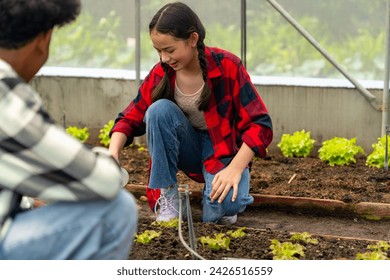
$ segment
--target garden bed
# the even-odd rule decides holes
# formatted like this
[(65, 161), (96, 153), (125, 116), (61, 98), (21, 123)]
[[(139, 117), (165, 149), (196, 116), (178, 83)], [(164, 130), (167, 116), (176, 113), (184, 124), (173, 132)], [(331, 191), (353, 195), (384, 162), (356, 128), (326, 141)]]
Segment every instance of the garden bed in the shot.
[[(355, 215), (373, 219), (390, 218), (390, 173), (382, 169), (371, 168), (366, 166), (364, 157), (358, 157), (356, 163), (345, 166), (330, 166), (316, 157), (298, 158), (286, 158), (277, 153), (269, 155), (266, 159), (256, 159), (253, 163), (251, 173), (251, 193), (255, 198), (254, 207), (261, 209), (275, 208), (304, 213), (310, 213), (317, 212), (321, 215), (352, 216), (351, 219), (355, 219)], [(287, 242), (291, 235), (290, 231), (267, 228), (257, 228), (248, 227), (245, 239), (231, 241), (230, 250), (214, 251), (203, 247), (198, 243), (197, 252), (206, 259), (238, 258), (259, 259), (273, 259), (270, 247), (272, 238), (282, 242)], [(378, 234), (375, 239), (355, 238), (352, 233), (349, 238), (347, 232), (354, 229), (346, 227), (344, 236), (333, 236), (328, 234), (315, 236), (319, 241), (319, 245), (305, 244), (305, 256), (300, 256), (299, 259), (355, 259), (358, 253), (363, 253), (367, 251), (367, 246), (385, 238)], [(148, 245), (139, 244), (135, 242), (130, 259), (191, 259), (192, 255), (181, 243), (178, 235), (178, 231), (174, 229), (164, 229), (162, 235), (154, 240)], [(147, 150), (132, 146), (122, 151), (121, 164), (129, 173), (130, 180), (126, 187), (130, 192), (135, 193), (138, 198), (144, 194), (147, 179), (149, 158)], [(195, 225), (196, 237), (223, 232), (235, 227), (221, 226), (201, 223), (196, 219)], [(203, 185), (193, 181), (179, 171), (178, 178), (179, 184), (189, 184), (193, 199), (200, 199)], [(154, 228), (151, 224), (154, 218), (141, 214), (138, 232)], [(326, 223), (322, 226), (327, 227)]]
[[(252, 194), (288, 197), (299, 197), (338, 201), (349, 204), (356, 204), (365, 202), (376, 203), (390, 204), (390, 171), (366, 166), (364, 157), (358, 157), (356, 163), (345, 166), (331, 166), (316, 157), (298, 158), (287, 158), (276, 153), (270, 155), (265, 159), (256, 159), (253, 163), (251, 170), (251, 187), (250, 191)], [(130, 147), (122, 152), (121, 164), (128, 170), (130, 177), (129, 184), (140, 185), (147, 185), (148, 164), (149, 160), (147, 150), (134, 147)], [(194, 190), (201, 190), (203, 185), (195, 182), (179, 171), (178, 178), (179, 184), (187, 184)]]
[[(194, 223), (196, 242), (196, 253), (205, 259), (228, 259), (232, 258), (241, 259), (274, 259), (276, 254), (272, 253), (271, 244), (272, 240), (276, 240), (280, 243), (289, 242), (303, 246), (301, 254), (293, 254), (293, 257), (300, 260), (320, 260), (347, 259), (352, 260), (356, 259), (358, 255), (374, 251), (368, 248), (369, 245), (376, 245), (378, 241), (355, 238), (351, 238), (332, 236), (311, 235), (310, 238), (317, 240), (318, 244), (314, 244), (300, 240), (295, 241), (291, 239), (293, 232), (266, 229), (242, 228), (246, 236), (235, 238), (228, 234), (228, 230), (237, 231), (238, 227), (217, 225), (208, 223)], [(173, 228), (162, 228), (152, 224), (151, 220), (140, 220), (138, 232), (141, 233), (147, 230), (153, 230), (162, 234), (149, 242), (149, 244), (134, 243), (132, 252), (128, 259), (147, 260), (190, 260), (194, 257), (189, 250), (187, 250), (180, 240), (177, 229)], [(213, 250), (206, 245), (202, 245), (198, 238), (207, 236), (214, 238), (216, 234), (222, 234), (230, 239), (230, 243), (227, 249)], [(185, 222), (183, 225), (183, 237), (188, 247), (189, 246), (188, 235), (188, 229)], [(390, 255), (390, 250), (384, 250), (384, 256), (388, 258)]]

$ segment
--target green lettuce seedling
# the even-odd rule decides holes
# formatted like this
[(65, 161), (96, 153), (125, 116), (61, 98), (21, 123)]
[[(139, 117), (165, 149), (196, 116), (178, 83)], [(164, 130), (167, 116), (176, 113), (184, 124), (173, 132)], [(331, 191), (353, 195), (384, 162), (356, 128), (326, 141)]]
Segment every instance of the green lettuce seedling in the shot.
[(86, 141), (87, 141), (90, 135), (89, 131), (87, 127), (81, 128), (79, 128), (75, 126), (69, 126), (66, 128), (66, 132), (74, 137), (84, 143)]
[(390, 244), (388, 242), (384, 241), (379, 241), (374, 245), (368, 245), (367, 248), (371, 250), (382, 251), (388, 251), (390, 248)]
[(377, 244), (368, 245), (367, 247), (370, 251), (363, 253), (357, 253), (356, 260), (388, 260), (387, 253), (387, 252), (390, 248), (390, 244), (387, 243), (389, 242), (383, 241), (379, 241), (375, 243)]
[[(378, 142), (373, 144), (372, 146), (373, 150), (371, 154), (367, 157), (366, 161), (366, 165), (370, 167), (380, 168), (384, 168), (385, 157), (386, 141), (386, 135), (382, 136), (384, 137), (378, 138)], [(388, 160), (388, 164), (390, 162), (389, 158)], [(389, 148), (389, 143), (388, 146)]]
[(135, 148), (139, 151), (142, 152), (147, 151), (147, 149), (145, 145), (141, 143), (141, 144), (132, 143), (129, 147), (134, 148)]
[(169, 228), (174, 228), (178, 229), (179, 219), (177, 218), (166, 221), (156, 221), (152, 222), (152, 226), (162, 227)]
[(295, 131), (292, 135), (288, 134), (283, 134), (280, 141), (277, 145), (280, 149), (284, 157), (306, 157), (310, 155), (310, 153), (314, 147), (315, 140), (310, 138), (310, 132), (305, 132), (305, 129), (300, 131)]
[(228, 234), (234, 238), (238, 238), (246, 236), (246, 233), (243, 231), (247, 228), (245, 227), (241, 227), (234, 231), (232, 230), (228, 230), (227, 233)]
[(114, 120), (111, 120), (101, 128), (98, 137), (100, 139), (100, 143), (104, 145), (106, 147), (108, 147), (110, 143), (110, 138), (109, 133), (111, 130), (114, 124)]
[(145, 230), (144, 232), (135, 235), (135, 241), (142, 244), (148, 244), (155, 238), (160, 236), (161, 234), (161, 232), (159, 232), (152, 230)]
[(306, 243), (306, 244), (310, 244), (317, 245), (319, 243), (317, 239), (313, 238), (311, 238), (311, 235), (307, 232), (303, 232), (301, 233), (293, 233), (291, 237), (290, 236), (290, 240), (295, 241), (302, 241)]
[(356, 260), (387, 260), (387, 254), (381, 251), (371, 251), (373, 252), (357, 253)]
[(218, 234), (214, 234), (214, 238), (207, 236), (203, 236), (199, 238), (199, 240), (203, 246), (206, 246), (210, 248), (211, 250), (218, 251), (221, 249), (230, 250), (229, 246), (231, 241), (229, 237), (226, 237), (224, 233), (220, 233)]
[(348, 165), (352, 163), (356, 163), (355, 156), (359, 153), (364, 154), (364, 151), (362, 147), (356, 145), (356, 137), (349, 140), (345, 138), (335, 137), (331, 139), (323, 142), (322, 147), (318, 150), (319, 154), (319, 158), (323, 161), (328, 163), (331, 167), (336, 165), (340, 166), (344, 165)]
[(147, 151), (147, 147), (146, 149), (145, 145), (141, 144), (138, 144), (138, 149), (137, 150), (142, 152), (143, 151)]
[(303, 246), (299, 244), (294, 244), (291, 242), (286, 242), (280, 243), (277, 239), (273, 239), (270, 246), (271, 252), (272, 253), (274, 257), (272, 258), (275, 260), (299, 260), (298, 256), (305, 257), (304, 250), (307, 249)]

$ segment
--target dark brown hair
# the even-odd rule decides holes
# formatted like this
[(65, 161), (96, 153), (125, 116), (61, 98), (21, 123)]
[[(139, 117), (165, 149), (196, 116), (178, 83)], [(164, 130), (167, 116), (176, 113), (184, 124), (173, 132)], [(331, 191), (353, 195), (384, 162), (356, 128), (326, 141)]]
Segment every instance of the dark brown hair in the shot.
[[(198, 105), (199, 110), (205, 111), (207, 109), (210, 98), (211, 92), (207, 82), (208, 77), (207, 70), (207, 63), (205, 55), (205, 46), (204, 41), (206, 34), (205, 28), (204, 27), (196, 13), (186, 5), (180, 2), (166, 4), (154, 16), (149, 24), (149, 32), (155, 30), (163, 34), (167, 34), (179, 39), (188, 40), (192, 33), (196, 32), (199, 38), (197, 43), (198, 57), (202, 73), (203, 79), (205, 83), (202, 93), (197, 105)], [(163, 68), (165, 73), (164, 77), (155, 89), (152, 95), (152, 100), (155, 101), (164, 98), (172, 100), (174, 99), (174, 94), (170, 84), (168, 75), (171, 70), (170, 66), (165, 63), (161, 62)]]

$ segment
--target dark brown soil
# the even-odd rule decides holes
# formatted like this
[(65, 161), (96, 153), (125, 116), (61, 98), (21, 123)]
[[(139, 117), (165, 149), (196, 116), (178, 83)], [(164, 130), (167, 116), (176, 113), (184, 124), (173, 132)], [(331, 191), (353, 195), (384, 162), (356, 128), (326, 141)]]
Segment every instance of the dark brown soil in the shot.
[[(274, 255), (271, 252), (271, 240), (275, 239), (281, 242), (291, 242), (294, 244), (298, 243), (304, 246), (304, 256), (295, 256), (299, 259), (308, 260), (355, 259), (358, 253), (363, 253), (368, 252), (367, 246), (377, 242), (360, 239), (339, 238), (324, 236), (311, 235), (311, 238), (316, 238), (319, 243), (315, 245), (301, 241), (294, 241), (290, 240), (292, 233), (287, 231), (280, 231), (268, 229), (261, 229), (245, 228), (243, 232), (247, 233), (244, 237), (234, 238), (227, 234), (227, 230), (237, 230), (237, 227), (214, 225), (216, 224), (194, 223), (196, 238), (204, 236), (215, 237), (215, 234), (223, 233), (230, 238), (229, 249), (221, 249), (217, 251), (211, 249), (197, 241), (196, 253), (205, 259), (222, 259), (226, 258), (249, 259), (273, 259)], [(181, 260), (192, 259), (192, 254), (183, 245), (178, 237), (178, 230), (174, 228), (163, 228), (149, 224), (141, 223), (139, 229), (140, 234), (146, 230), (152, 230), (163, 233), (148, 244), (135, 243), (129, 259), (169, 260)], [(183, 224), (183, 237), (187, 245), (189, 245), (187, 224)], [(390, 256), (390, 251), (386, 253)]]
[[(378, 240), (390, 240), (390, 221), (368, 221), (353, 217), (342, 218), (313, 215), (291, 211), (287, 212), (276, 210), (257, 209), (249, 207), (239, 219), (235, 227), (201, 223), (200, 201), (191, 201), (194, 214), (195, 236), (212, 236), (216, 233), (225, 232), (229, 229), (236, 229), (245, 225), (247, 235), (239, 239), (231, 238), (230, 250), (213, 251), (204, 247), (197, 241), (197, 252), (206, 259), (240, 258), (255, 259), (272, 259), (270, 245), (271, 239), (276, 239), (280, 242), (289, 241), (292, 232), (298, 232), (308, 231), (319, 241), (318, 245), (303, 244), (305, 248), (305, 256), (298, 259), (354, 259), (358, 252), (363, 253), (368, 251), (367, 245), (374, 243)], [(251, 176), (251, 193), (340, 200), (348, 203), (369, 202), (390, 203), (390, 173), (382, 169), (376, 169), (365, 166), (365, 158), (358, 158), (357, 163), (346, 166), (331, 166), (314, 157), (304, 158), (286, 158), (276, 154), (270, 154), (268, 158), (255, 160), (252, 167)], [(139, 225), (138, 233), (151, 229), (161, 231), (162, 235), (147, 245), (135, 243), (129, 259), (191, 259), (192, 255), (182, 244), (179, 238), (177, 229), (159, 229), (151, 224), (155, 217), (147, 205), (144, 197), (138, 197), (140, 206)], [(138, 147), (131, 147), (123, 151), (121, 161), (122, 166), (128, 170), (130, 178), (129, 184), (147, 185), (148, 164), (149, 160), (147, 151)], [(189, 184), (191, 188), (200, 189), (204, 186), (195, 182), (179, 172), (178, 176), (179, 184)], [(183, 234), (188, 244), (186, 223), (184, 222)], [(386, 253), (390, 258), (390, 252)]]
[[(351, 164), (347, 166), (331, 166), (317, 158), (313, 157), (303, 158), (287, 158), (277, 154), (273, 155), (271, 154), (265, 159), (256, 159), (253, 163), (251, 171), (251, 193), (301, 197), (306, 197), (339, 200), (349, 203), (368, 202), (390, 203), (390, 172), (383, 169), (373, 168), (366, 166), (364, 157), (357, 158), (356, 164)], [(134, 147), (130, 147), (123, 152), (121, 163), (128, 170), (130, 177), (129, 183), (146, 185), (147, 181), (148, 167), (148, 151)], [(179, 184), (188, 184), (194, 188), (203, 188), (203, 185), (195, 182), (190, 179), (179, 171), (178, 178)]]

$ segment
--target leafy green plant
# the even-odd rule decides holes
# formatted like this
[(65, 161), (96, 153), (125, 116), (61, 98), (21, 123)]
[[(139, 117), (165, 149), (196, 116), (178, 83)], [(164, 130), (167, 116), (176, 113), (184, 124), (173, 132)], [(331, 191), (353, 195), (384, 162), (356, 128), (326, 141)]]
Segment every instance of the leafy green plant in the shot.
[(69, 126), (66, 128), (66, 132), (82, 142), (83, 142), (87, 141), (90, 135), (89, 130), (87, 127), (81, 128), (79, 128), (75, 126)]
[(314, 238), (311, 238), (311, 235), (307, 232), (304, 232), (300, 233), (293, 233), (291, 237), (290, 236), (290, 240), (295, 241), (302, 241), (306, 243), (306, 244), (310, 244), (309, 243), (314, 245), (318, 244), (318, 240)]
[(142, 244), (148, 244), (155, 238), (159, 237), (159, 236), (163, 233), (152, 230), (145, 230), (144, 232), (135, 235), (135, 241)]
[(319, 158), (323, 161), (328, 163), (331, 167), (336, 165), (340, 166), (344, 165), (348, 165), (352, 163), (356, 163), (355, 156), (359, 153), (364, 154), (364, 151), (362, 147), (356, 145), (356, 138), (352, 138), (349, 140), (345, 138), (335, 137), (331, 139), (323, 142), (322, 147), (318, 150), (319, 154)]
[(315, 140), (310, 138), (310, 132), (305, 132), (305, 130), (300, 130), (302, 131), (297, 131), (292, 134), (283, 134), (280, 141), (277, 145), (280, 149), (282, 153), (285, 157), (306, 157), (310, 155), (310, 153), (314, 147)]
[(153, 221), (151, 225), (160, 227), (171, 228), (176, 228), (177, 230), (179, 223), (179, 219), (177, 218), (166, 221)]
[(286, 242), (280, 243), (277, 239), (273, 239), (270, 246), (271, 252), (273, 255), (273, 259), (276, 260), (296, 260), (300, 259), (297, 257), (304, 257), (305, 255), (304, 251), (305, 247), (299, 244), (295, 244), (291, 242)]
[(243, 231), (247, 228), (245, 227), (241, 227), (234, 231), (232, 230), (228, 230), (227, 233), (228, 234), (234, 238), (238, 238), (246, 236), (246, 233)]
[(217, 251), (218, 251), (221, 249), (230, 250), (229, 246), (231, 241), (229, 237), (225, 237), (227, 236), (223, 233), (218, 233), (220, 234), (214, 234), (214, 238), (213, 238), (209, 236), (201, 236), (199, 239), (199, 240), (203, 246), (206, 246), (212, 250)]
[[(368, 155), (367, 159), (366, 160), (366, 165), (370, 167), (380, 168), (384, 168), (385, 157), (386, 141), (386, 135), (382, 136), (384, 137), (378, 138), (378, 142), (372, 145), (373, 149), (372, 153)], [(387, 162), (390, 162), (389, 158)], [(388, 147), (389, 149), (389, 145), (388, 143)]]
[(310, 131), (306, 132), (303, 128), (301, 131), (297, 131), (292, 134), (283, 134), (281, 139), (277, 146), (279, 147), (284, 157), (305, 157), (309, 156), (314, 147), (315, 140), (310, 138)]
[(374, 245), (368, 245), (367, 248), (371, 250), (382, 251), (386, 251), (390, 249), (390, 244), (388, 242), (384, 241), (379, 241)]
[(147, 146), (146, 148), (145, 144), (141, 144), (143, 143), (139, 144), (133, 143), (128, 147), (137, 148), (138, 151), (142, 152), (147, 151)]
[(388, 259), (386, 253), (385, 253), (381, 251), (368, 251), (370, 252), (361, 253), (357, 253), (356, 260), (386, 260)]
[(141, 145), (138, 146), (138, 151), (146, 151), (147, 150), (145, 146), (141, 144)]
[(101, 128), (98, 137), (100, 139), (100, 143), (104, 145), (106, 147), (108, 147), (110, 143), (110, 138), (109, 133), (111, 130), (114, 124), (114, 120), (111, 120)]
[(390, 244), (389, 244), (385, 241), (378, 241), (376, 244), (372, 245), (368, 245), (367, 247), (370, 251), (363, 253), (357, 253), (356, 260), (388, 260), (387, 253), (386, 253), (390, 248)]

